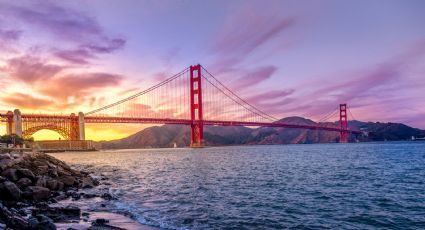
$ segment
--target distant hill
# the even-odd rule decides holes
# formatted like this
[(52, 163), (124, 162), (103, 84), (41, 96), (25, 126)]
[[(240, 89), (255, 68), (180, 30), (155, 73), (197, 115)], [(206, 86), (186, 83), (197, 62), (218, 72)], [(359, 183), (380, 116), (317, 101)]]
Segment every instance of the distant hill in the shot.
[[(278, 128), (263, 127), (253, 129), (245, 127), (231, 126), (205, 126), (204, 130), (205, 144), (209, 146), (232, 145), (276, 144), (297, 144), (320, 143), (330, 143), (339, 142), (339, 133), (326, 131), (298, 129)], [(123, 139), (99, 142), (97, 144), (99, 148), (108, 149), (135, 148), (154, 148), (173, 147), (174, 143), (179, 147), (188, 146), (190, 142), (190, 131), (188, 126), (180, 125), (162, 125), (147, 128)], [(364, 142), (371, 141), (384, 141), (409, 140), (412, 136), (421, 137), (425, 137), (425, 130), (416, 129), (399, 123), (366, 122), (356, 121), (349, 121), (349, 125), (350, 129), (360, 130), (369, 132), (368, 136), (350, 136), (350, 142), (358, 141)], [(292, 124), (299, 124), (313, 125), (318, 124), (311, 120), (300, 117), (286, 117), (279, 121)], [(319, 123), (330, 127), (338, 127), (339, 122)]]

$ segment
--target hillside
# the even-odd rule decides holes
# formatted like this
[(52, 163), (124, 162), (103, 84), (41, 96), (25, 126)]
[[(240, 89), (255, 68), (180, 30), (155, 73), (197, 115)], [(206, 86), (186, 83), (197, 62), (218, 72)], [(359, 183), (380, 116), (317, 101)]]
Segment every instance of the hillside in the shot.
[[(339, 141), (339, 133), (326, 131), (298, 129), (278, 128), (263, 127), (257, 128), (237, 127), (205, 126), (204, 133), (206, 146), (235, 145), (274, 144), (298, 144), (321, 143), (334, 143)], [(180, 125), (165, 125), (150, 127), (145, 129), (125, 138), (117, 140), (98, 142), (98, 147), (105, 149), (138, 148), (156, 148), (173, 147), (174, 143), (179, 147), (184, 147), (189, 145), (190, 141), (190, 132), (189, 127)], [(349, 128), (359, 130), (370, 132), (367, 136), (350, 136), (350, 142), (359, 141), (365, 142), (370, 141), (384, 141), (409, 140), (412, 136), (421, 137), (425, 136), (425, 131), (407, 126), (403, 124), (395, 123), (349, 121)], [(313, 125), (318, 124), (311, 120), (300, 117), (289, 117), (279, 120), (286, 123)], [(324, 125), (338, 127), (338, 122), (331, 123), (329, 122)]]

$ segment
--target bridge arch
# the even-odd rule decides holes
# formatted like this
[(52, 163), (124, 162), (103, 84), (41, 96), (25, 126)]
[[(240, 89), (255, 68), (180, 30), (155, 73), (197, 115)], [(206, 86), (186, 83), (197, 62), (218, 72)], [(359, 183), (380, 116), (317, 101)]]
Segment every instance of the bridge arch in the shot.
[(23, 136), (24, 138), (28, 138), (32, 137), (35, 133), (41, 130), (49, 130), (54, 131), (64, 138), (64, 139), (69, 140), (71, 136), (70, 135), (70, 131), (65, 127), (59, 125), (49, 124), (42, 124), (44, 125), (40, 125), (34, 126), (24, 130), (23, 132)]

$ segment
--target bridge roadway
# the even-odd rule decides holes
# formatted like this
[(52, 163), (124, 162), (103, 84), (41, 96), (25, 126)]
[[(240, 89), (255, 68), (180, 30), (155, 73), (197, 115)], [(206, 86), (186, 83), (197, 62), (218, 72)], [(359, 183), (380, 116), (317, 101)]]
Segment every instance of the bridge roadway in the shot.
[[(347, 131), (337, 127), (328, 127), (316, 125), (311, 125), (291, 124), (280, 122), (273, 122), (269, 123), (261, 122), (250, 122), (228, 121), (224, 121), (202, 120), (203, 125), (233, 126), (252, 126), (271, 127), (294, 128), (317, 130), (333, 131), (338, 132), (346, 132), (356, 134), (361, 134), (361, 131), (347, 129)], [(128, 117), (120, 117), (98, 116), (84, 116), (84, 123), (122, 123), (145, 124), (168, 124), (191, 125), (192, 121), (189, 119), (159, 118), (150, 118)], [(78, 117), (74, 117), (63, 115), (32, 114), (22, 114), (22, 119), (46, 120), (51, 119), (53, 120), (58, 119), (69, 120), (74, 119), (78, 119)], [(0, 114), (0, 118), (4, 119), (11, 115), (4, 114)]]

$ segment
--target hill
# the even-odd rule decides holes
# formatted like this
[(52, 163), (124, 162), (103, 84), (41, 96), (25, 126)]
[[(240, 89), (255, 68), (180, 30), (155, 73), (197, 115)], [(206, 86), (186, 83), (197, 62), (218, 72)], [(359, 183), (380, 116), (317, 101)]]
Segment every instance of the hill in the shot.
[[(262, 127), (258, 128), (253, 128), (233, 126), (232, 127), (214, 126), (205, 126), (204, 130), (205, 144), (208, 146), (233, 145), (275, 144), (298, 144), (321, 143), (332, 143), (339, 142), (339, 133), (326, 131), (314, 130), (297, 129)], [(189, 145), (190, 141), (190, 131), (188, 126), (176, 125), (164, 125), (147, 128), (125, 138), (117, 140), (98, 142), (98, 147), (104, 149), (139, 148), (156, 148), (173, 147), (175, 143), (179, 147), (184, 147)], [(349, 128), (368, 132), (368, 136), (350, 136), (350, 142), (359, 141), (363, 142), (372, 141), (386, 141), (409, 140), (412, 136), (421, 137), (425, 136), (425, 130), (416, 129), (403, 124), (397, 123), (366, 122), (358, 121), (349, 121)], [(288, 117), (280, 120), (282, 122), (296, 124), (314, 125), (318, 123), (311, 120), (300, 117)], [(319, 124), (338, 128), (339, 122), (328, 122)]]

